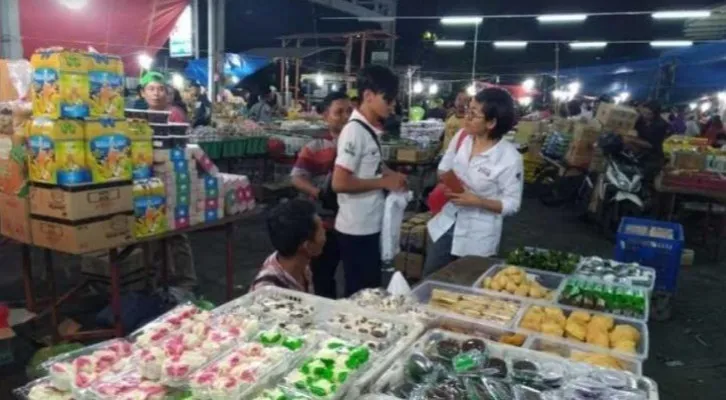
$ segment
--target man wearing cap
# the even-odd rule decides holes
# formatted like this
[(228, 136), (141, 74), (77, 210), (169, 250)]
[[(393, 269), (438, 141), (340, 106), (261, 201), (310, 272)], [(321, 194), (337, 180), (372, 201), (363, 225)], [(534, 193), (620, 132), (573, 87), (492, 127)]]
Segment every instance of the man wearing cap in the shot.
[(211, 125), (211, 104), (208, 98), (202, 94), (200, 85), (196, 82), (192, 82), (189, 87), (187, 95), (187, 104), (190, 114), (192, 127)]
[(168, 122), (175, 123), (183, 123), (187, 122), (186, 114), (184, 110), (172, 104), (169, 89), (166, 84), (164, 75), (156, 71), (149, 71), (142, 76), (141, 83), (143, 89), (141, 94), (148, 106), (148, 110), (161, 111), (171, 111)]

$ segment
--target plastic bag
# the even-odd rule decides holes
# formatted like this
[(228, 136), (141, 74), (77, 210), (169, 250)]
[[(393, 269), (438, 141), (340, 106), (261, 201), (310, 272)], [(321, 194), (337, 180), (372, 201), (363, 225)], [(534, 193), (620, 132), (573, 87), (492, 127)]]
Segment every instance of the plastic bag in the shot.
[(384, 208), (383, 224), (380, 238), (381, 242), (381, 259), (385, 262), (391, 261), (397, 255), (400, 250), (399, 246), (400, 242), (400, 230), (403, 220), (404, 213), (406, 206), (413, 196), (412, 191), (406, 192), (392, 192), (386, 198)]
[(411, 291), (411, 287), (403, 276), (400, 271), (396, 271), (392, 277), (386, 290), (393, 295), (403, 296), (408, 295)]

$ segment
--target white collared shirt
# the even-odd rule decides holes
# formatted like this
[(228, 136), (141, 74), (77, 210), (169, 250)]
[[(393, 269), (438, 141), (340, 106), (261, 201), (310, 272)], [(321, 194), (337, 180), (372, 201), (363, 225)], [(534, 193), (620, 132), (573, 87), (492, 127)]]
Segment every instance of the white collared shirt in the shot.
[[(382, 174), (382, 160), (378, 146), (369, 132), (359, 124), (354, 122), (349, 122), (342, 130), (338, 140), (337, 153), (335, 164), (349, 171), (356, 177), (360, 179), (367, 179), (380, 178)], [(383, 189), (359, 193), (339, 193), (337, 197), (339, 208), (335, 223), (335, 229), (342, 233), (350, 235), (369, 235), (381, 232), (384, 204), (384, 196)], [(374, 127), (358, 110), (353, 110), (349, 121), (360, 120), (373, 130), (376, 135), (381, 135), (382, 131)]]
[(520, 209), (523, 187), (523, 164), (522, 157), (513, 145), (505, 140), (501, 140), (493, 147), (484, 152), (471, 157), (473, 142), (472, 136), (464, 138), (457, 152), (456, 145), (459, 141), (459, 136), (466, 133), (460, 131), (451, 142), (438, 167), (439, 173), (452, 170), (467, 189), (480, 198), (498, 200), (502, 202), (502, 214), (497, 214), (478, 207), (459, 207), (448, 201), (441, 211), (427, 225), (430, 236), (435, 242), (454, 225), (453, 240), (451, 254), (457, 256), (473, 255), (486, 257), (497, 254), (501, 237), (503, 216), (515, 214)]

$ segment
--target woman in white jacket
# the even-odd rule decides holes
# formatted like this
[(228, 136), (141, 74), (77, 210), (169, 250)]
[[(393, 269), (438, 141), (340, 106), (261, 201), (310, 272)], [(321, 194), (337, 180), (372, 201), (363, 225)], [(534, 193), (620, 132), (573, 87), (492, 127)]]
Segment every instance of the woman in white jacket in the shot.
[[(431, 274), (455, 259), (466, 255), (491, 256), (497, 253), (501, 235), (503, 217), (519, 212), (523, 187), (523, 162), (520, 154), (514, 146), (501, 138), (513, 127), (515, 108), (513, 99), (505, 90), (491, 87), (478, 93), (472, 100), (466, 115), (464, 127), (450, 142), (447, 150), (438, 167), (439, 175), (452, 170), (465, 189), (462, 193), (445, 192), (449, 200), (441, 211), (428, 224), (428, 231), (433, 243), (428, 249), (424, 270), (424, 276)], [(461, 135), (467, 135), (462, 140)]]

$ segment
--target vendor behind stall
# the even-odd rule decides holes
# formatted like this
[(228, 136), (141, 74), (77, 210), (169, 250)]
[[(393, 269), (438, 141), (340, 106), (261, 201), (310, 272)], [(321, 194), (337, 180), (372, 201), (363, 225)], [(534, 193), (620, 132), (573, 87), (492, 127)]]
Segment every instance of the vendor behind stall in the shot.
[(272, 245), (275, 250), (264, 262), (253, 282), (249, 291), (253, 291), (265, 286), (274, 286), (314, 294), (314, 286), (310, 266), (311, 260), (321, 254), (326, 242), (326, 233), (321, 219), (316, 213), (315, 205), (307, 200), (295, 199), (276, 206), (270, 212), (267, 219), (268, 232)]
[(191, 116), (191, 121), (192, 127), (203, 126), (207, 126), (211, 125), (211, 115), (212, 107), (208, 98), (202, 93), (200, 84), (192, 81), (187, 90), (187, 107)]
[(478, 93), (472, 100), (466, 115), (465, 127), (457, 133), (451, 141), (438, 167), (440, 175), (452, 171), (465, 191), (457, 193), (447, 189), (449, 200), (441, 211), (426, 225), (433, 243), (428, 249), (424, 267), (424, 276), (433, 273), (458, 257), (473, 255), (488, 257), (497, 253), (502, 231), (503, 217), (519, 212), (523, 188), (523, 164), (522, 157), (514, 146), (502, 138), (514, 125), (515, 106), (513, 99), (505, 90), (491, 87)]
[(456, 133), (460, 130), (465, 119), (469, 98), (465, 91), (461, 90), (457, 95), (454, 102), (454, 107), (450, 110), (450, 114), (445, 123), (445, 129), (442, 144), (441, 155), (445, 154), (451, 140)]
[(141, 83), (143, 89), (141, 93), (146, 103), (149, 110), (160, 111), (170, 111), (169, 122), (176, 123), (182, 123), (187, 122), (186, 113), (182, 108), (173, 104), (173, 98), (170, 87), (166, 85), (164, 75), (155, 71), (149, 71), (142, 76)]

